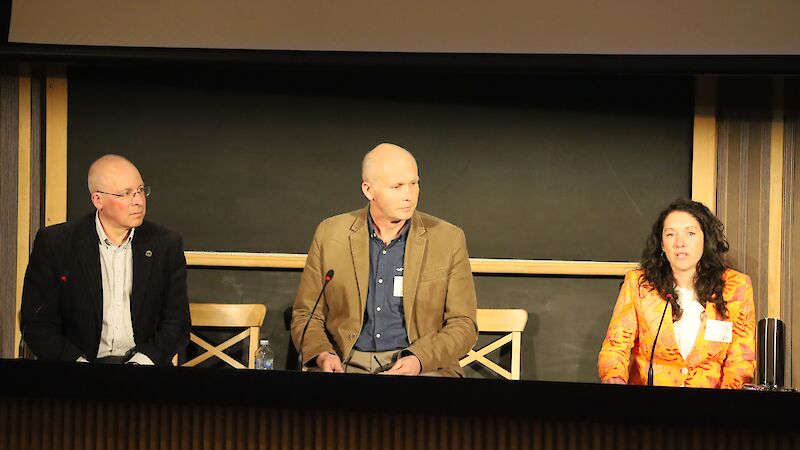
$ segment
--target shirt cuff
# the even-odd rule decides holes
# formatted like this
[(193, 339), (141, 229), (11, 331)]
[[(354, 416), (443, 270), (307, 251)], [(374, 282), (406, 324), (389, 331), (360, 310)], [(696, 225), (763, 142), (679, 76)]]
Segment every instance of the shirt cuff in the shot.
[(126, 363), (126, 364), (153, 365), (154, 365), (153, 361), (146, 355), (137, 351)]

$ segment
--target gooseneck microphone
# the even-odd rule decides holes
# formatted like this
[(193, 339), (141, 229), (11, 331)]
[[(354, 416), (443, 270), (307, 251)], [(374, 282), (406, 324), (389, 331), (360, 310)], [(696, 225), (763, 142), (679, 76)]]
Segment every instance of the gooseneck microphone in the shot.
[(70, 275), (69, 271), (64, 271), (56, 279), (56, 284), (43, 300), (36, 308), (30, 318), (23, 323), (20, 324), (20, 340), (18, 348), (18, 354), (20, 358), (25, 358), (28, 351), (28, 346), (25, 339), (29, 323), (35, 321), (43, 309), (53, 303), (58, 301), (58, 297), (62, 286), (68, 284)]
[(662, 326), (666, 311), (673, 297), (672, 294), (667, 293), (666, 296), (666, 300), (664, 309), (660, 320), (659, 325), (653, 344), (651, 348), (651, 354), (649, 363), (648, 374), (648, 386), (653, 386), (653, 359), (657, 342), (661, 327)]
[(334, 275), (334, 270), (330, 269), (325, 276), (325, 280), (322, 287), (301, 334), (300, 344), (298, 350), (298, 370), (302, 370), (303, 364), (303, 345), (305, 336), (310, 323), (313, 318), (313, 315), (320, 301), (325, 289), (332, 279)]

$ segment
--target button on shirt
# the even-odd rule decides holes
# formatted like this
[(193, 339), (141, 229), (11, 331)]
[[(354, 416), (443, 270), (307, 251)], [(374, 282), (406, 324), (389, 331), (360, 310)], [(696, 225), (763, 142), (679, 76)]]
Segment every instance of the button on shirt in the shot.
[(403, 296), (395, 296), (395, 282), (402, 283), (402, 278), (394, 278), (403, 276), (405, 249), (410, 222), (408, 220), (397, 237), (387, 245), (377, 235), (372, 217), (368, 215), (368, 224), (370, 255), (369, 285), (363, 326), (355, 346), (356, 350), (374, 352), (406, 348), (409, 344), (404, 319)]
[[(109, 240), (103, 228), (97, 214), (95, 220), (99, 241), (100, 263), (102, 286), (103, 310), (101, 334), (97, 357), (101, 358), (111, 356), (123, 356), (135, 346), (130, 303), (133, 278), (133, 265), (132, 240), (136, 229), (131, 229), (128, 237), (119, 247)], [(146, 355), (138, 353), (129, 361), (144, 364), (152, 364), (151, 360)]]

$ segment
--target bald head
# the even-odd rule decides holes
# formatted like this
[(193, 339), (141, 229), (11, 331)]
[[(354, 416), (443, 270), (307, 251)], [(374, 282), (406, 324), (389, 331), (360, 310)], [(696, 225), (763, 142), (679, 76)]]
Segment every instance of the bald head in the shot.
[(374, 148), (364, 156), (362, 163), (362, 182), (375, 182), (376, 178), (388, 172), (393, 171), (395, 167), (412, 164), (416, 169), (416, 161), (414, 157), (410, 152), (403, 148), (394, 144), (388, 143), (381, 143)]
[(87, 180), (90, 193), (98, 191), (107, 191), (115, 187), (115, 181), (134, 172), (136, 176), (141, 177), (136, 167), (128, 160), (121, 156), (113, 154), (107, 154), (96, 160), (89, 168)]
[(146, 195), (142, 178), (138, 170), (130, 161), (119, 155), (105, 155), (98, 159), (90, 166), (87, 180), (92, 202), (95, 207), (102, 226), (109, 239), (118, 246), (131, 229), (140, 226), (144, 219), (146, 212)]
[(415, 210), (419, 194), (419, 178), (416, 160), (411, 153), (399, 146), (388, 143), (381, 143), (365, 155), (362, 164), (362, 192), (370, 203), (370, 213), (377, 226), (381, 228), (390, 223), (400, 226), (404, 220), (410, 219)]

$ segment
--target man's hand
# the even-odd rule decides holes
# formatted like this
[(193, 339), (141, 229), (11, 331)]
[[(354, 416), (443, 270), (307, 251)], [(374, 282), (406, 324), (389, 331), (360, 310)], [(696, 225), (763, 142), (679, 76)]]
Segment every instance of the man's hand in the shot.
[(319, 369), (323, 372), (335, 372), (341, 373), (345, 372), (340, 359), (337, 355), (327, 352), (323, 352), (318, 355), (316, 359), (316, 363)]
[(379, 373), (382, 375), (409, 375), (413, 376), (421, 374), (421, 361), (414, 355), (410, 355), (399, 358), (389, 370)]

